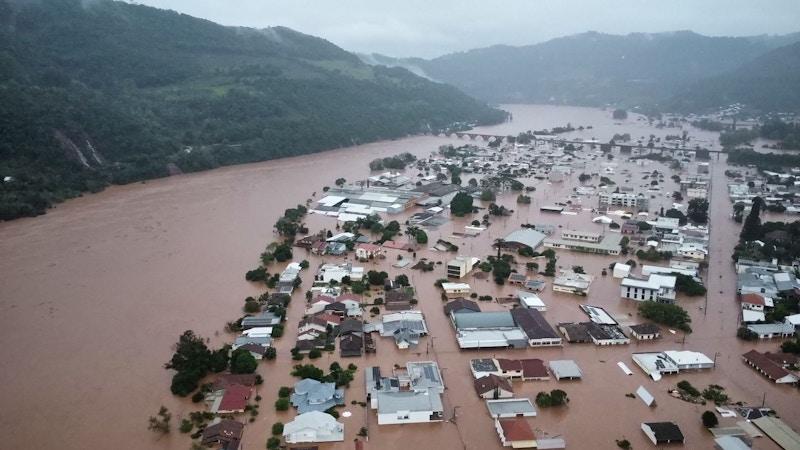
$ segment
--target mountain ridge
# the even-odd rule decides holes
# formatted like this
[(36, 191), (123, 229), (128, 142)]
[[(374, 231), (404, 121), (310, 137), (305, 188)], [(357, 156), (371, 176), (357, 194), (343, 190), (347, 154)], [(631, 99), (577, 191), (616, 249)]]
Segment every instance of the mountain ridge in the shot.
[(506, 113), (491, 108), (448, 85), (431, 82), (402, 69), (365, 65), (358, 57), (325, 40), (283, 27), (260, 29), (224, 26), (172, 11), (108, 0), (50, 0), (42, 2), (0, 0), (0, 119), (10, 130), (0, 138), (0, 220), (40, 214), (53, 204), (84, 192), (99, 190), (110, 183), (126, 183), (228, 165), (291, 156), (403, 136), (458, 123), (495, 123), (504, 120)]

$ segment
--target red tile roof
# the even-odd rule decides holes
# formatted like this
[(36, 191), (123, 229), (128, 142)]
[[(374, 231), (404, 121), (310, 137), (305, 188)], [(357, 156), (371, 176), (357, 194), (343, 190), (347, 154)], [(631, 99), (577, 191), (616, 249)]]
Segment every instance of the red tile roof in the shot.
[(765, 301), (763, 296), (753, 293), (749, 293), (741, 295), (741, 302), (756, 305), (764, 305)]
[(352, 300), (356, 302), (361, 303), (362, 298), (358, 295), (350, 293), (345, 293), (340, 295), (335, 299), (340, 302), (347, 300)]
[(513, 393), (513, 389), (511, 383), (505, 378), (492, 374), (482, 377), (474, 381), (474, 386), (478, 395), (482, 395), (488, 392), (494, 391), (496, 389), (504, 390)]
[(523, 359), (519, 361), (522, 365), (523, 375), (524, 378), (549, 378), (549, 374), (545, 365), (541, 359), (530, 358), (532, 359)]
[(253, 386), (255, 385), (256, 378), (255, 374), (225, 374), (218, 377), (214, 382), (212, 389), (213, 391), (224, 389), (232, 385)]
[(497, 363), (502, 371), (518, 371), (522, 370), (522, 366), (519, 360), (503, 359), (497, 359)]
[(765, 355), (755, 350), (752, 350), (742, 355), (745, 360), (767, 376), (770, 379), (777, 380), (791, 373)]
[(525, 419), (521, 417), (516, 417), (514, 418), (509, 418), (499, 419), (499, 423), (502, 429), (504, 437), (508, 441), (524, 441), (535, 440), (535, 435), (531, 427)]
[(226, 389), (219, 406), (218, 411), (222, 412), (227, 411), (243, 411), (251, 394), (251, 388), (246, 386), (238, 385), (232, 385), (227, 388)]
[(326, 325), (329, 324), (339, 325), (341, 322), (341, 317), (335, 314), (330, 313), (326, 312), (327, 313), (322, 313), (315, 316), (317, 318), (321, 320), (326, 322)]
[(367, 243), (362, 243), (357, 246), (358, 249), (361, 249), (368, 252), (375, 252), (381, 249), (382, 248), (378, 245)]

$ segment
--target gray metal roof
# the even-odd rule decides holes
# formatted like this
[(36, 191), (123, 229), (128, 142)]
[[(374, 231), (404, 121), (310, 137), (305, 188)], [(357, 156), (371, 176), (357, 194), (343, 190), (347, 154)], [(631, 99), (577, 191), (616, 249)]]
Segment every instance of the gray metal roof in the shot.
[(413, 391), (405, 391), (403, 392), (378, 392), (378, 413), (393, 413), (399, 411), (443, 411), (443, 407), (440, 394), (432, 391), (417, 392)]
[(545, 234), (530, 228), (522, 228), (509, 233), (504, 239), (505, 242), (513, 242), (525, 245), (535, 249), (541, 245), (542, 241), (546, 238)]
[(550, 369), (558, 379), (563, 378), (582, 378), (582, 372), (574, 360), (553, 360), (549, 362)]
[(526, 398), (522, 398), (518, 399), (487, 400), (486, 404), (491, 417), (495, 418), (512, 415), (536, 416), (537, 412), (530, 400)]
[(515, 328), (516, 325), (510, 312), (506, 311), (498, 311), (496, 312), (490, 312), (454, 313), (454, 319), (456, 328), (463, 329), (490, 328)]

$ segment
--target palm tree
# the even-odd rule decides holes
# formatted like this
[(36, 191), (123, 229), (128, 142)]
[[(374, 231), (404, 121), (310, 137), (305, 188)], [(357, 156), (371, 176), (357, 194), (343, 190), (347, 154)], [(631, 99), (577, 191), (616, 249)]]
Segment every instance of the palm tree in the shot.
[(501, 250), (503, 245), (505, 244), (505, 240), (502, 238), (497, 238), (494, 240), (495, 244), (494, 244), (497, 248), (497, 259), (499, 260), (501, 256)]

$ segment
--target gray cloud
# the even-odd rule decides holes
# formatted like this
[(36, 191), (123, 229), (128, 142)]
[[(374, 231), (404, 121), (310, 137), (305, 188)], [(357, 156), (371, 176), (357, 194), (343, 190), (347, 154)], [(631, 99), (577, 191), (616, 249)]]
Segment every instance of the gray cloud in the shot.
[(348, 50), (365, 53), (376, 52), (396, 56), (414, 56), (431, 57), (446, 53), (497, 44), (523, 45), (590, 30), (612, 33), (649, 32), (692, 30), (702, 34), (736, 36), (762, 34), (782, 34), (800, 30), (800, 1), (796, 0), (518, 0), (495, 1), (485, 0), (392, 0), (141, 0), (135, 2), (162, 8), (171, 9), (224, 24), (262, 28), (280, 25), (325, 38)]

